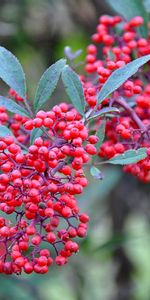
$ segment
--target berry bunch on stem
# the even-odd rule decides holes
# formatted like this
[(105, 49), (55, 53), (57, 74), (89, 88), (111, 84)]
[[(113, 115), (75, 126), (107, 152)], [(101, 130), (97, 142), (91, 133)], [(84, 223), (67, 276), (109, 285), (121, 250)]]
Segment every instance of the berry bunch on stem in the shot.
[[(106, 118), (106, 137), (98, 152), (99, 157), (109, 159), (123, 153), (127, 150), (143, 147), (147, 147), (147, 157), (136, 164), (129, 164), (123, 168), (125, 172), (128, 172), (136, 176), (141, 180), (145, 182), (150, 182), (150, 96), (150, 86), (149, 82), (150, 76), (150, 66), (148, 62), (145, 68), (141, 69), (133, 76), (126, 81), (118, 89), (102, 102), (100, 106), (97, 107), (97, 95), (111, 74), (116, 70), (130, 62), (134, 59), (150, 53), (150, 37), (144, 38), (139, 36), (137, 30), (144, 22), (143, 18), (139, 16), (135, 17), (128, 22), (126, 22), (119, 16), (112, 17), (108, 16), (101, 16), (96, 29), (96, 33), (92, 35), (92, 40), (95, 44), (90, 44), (87, 48), (86, 64), (85, 71), (90, 75), (82, 78), (86, 101), (92, 109), (96, 111), (106, 107), (110, 108), (115, 107), (119, 109), (120, 113), (111, 118)], [(102, 46), (103, 59), (99, 59), (98, 54), (98, 47), (100, 43)], [(117, 35), (118, 24), (120, 24), (121, 35)]]
[[(70, 256), (79, 250), (79, 238), (85, 238), (89, 216), (85, 213), (81, 213), (78, 206), (76, 195), (81, 194), (88, 183), (84, 169), (85, 165), (92, 166), (91, 174), (100, 179), (99, 169), (95, 166), (106, 162), (102, 159), (107, 158), (106, 163), (116, 163), (116, 156), (121, 162), (125, 159), (127, 165), (124, 170), (132, 173), (145, 182), (150, 182), (150, 144), (149, 140), (150, 128), (150, 86), (148, 82), (149, 74), (149, 62), (146, 68), (136, 73), (137, 69), (150, 60), (149, 38), (145, 39), (138, 36), (136, 29), (144, 23), (142, 17), (135, 17), (127, 23), (118, 16), (112, 17), (102, 16), (97, 27), (97, 31), (92, 37), (92, 41), (97, 44), (102, 43), (104, 59), (99, 59), (97, 46), (90, 44), (87, 48), (86, 64), (85, 68), (86, 74), (78, 76), (63, 60), (58, 61), (47, 70), (40, 79), (32, 109), (26, 96), (25, 77), (20, 65), (14, 56), (4, 48), (0, 47), (2, 58), (0, 68), (0, 76), (11, 88), (7, 98), (0, 95), (0, 209), (2, 214), (0, 218), (0, 273), (10, 274), (15, 273), (20, 275), (23, 271), (29, 274), (33, 272), (44, 274), (54, 262), (60, 266), (66, 264)], [(53, 107), (50, 111), (46, 111), (41, 108), (49, 99), (56, 86), (60, 76), (72, 104), (62, 103)], [(104, 120), (106, 124), (106, 136), (103, 141), (101, 129)], [(117, 35), (117, 27), (120, 22), (122, 29), (121, 35)], [(139, 59), (132, 62), (133, 57)]]
[[(75, 195), (82, 193), (88, 182), (82, 168), (84, 164), (88, 162), (91, 155), (96, 154), (96, 149), (93, 144), (97, 142), (97, 138), (88, 135), (88, 130), (84, 125), (78, 112), (69, 105), (63, 102), (47, 112), (40, 110), (33, 119), (29, 119), (16, 115), (12, 116), (15, 122), (11, 123), (10, 127), (16, 139), (10, 136), (1, 139), (0, 144), (0, 165), (2, 173), (0, 176), (0, 207), (1, 211), (8, 215), (12, 214), (16, 216), (14, 225), (3, 217), (0, 218), (0, 242), (4, 249), (4, 253), (1, 257), (0, 271), (7, 274), (16, 273), (21, 273), (22, 269), (27, 273), (37, 272), (42, 274), (47, 272), (49, 267), (54, 261), (59, 265), (64, 265), (72, 254), (78, 252), (78, 243), (72, 240), (77, 237), (85, 237), (89, 219), (88, 215), (80, 213)], [(33, 128), (38, 128), (42, 131), (41, 136), (35, 139), (33, 144), (29, 146), (29, 141), (28, 136)], [(20, 145), (21, 142), (28, 150), (24, 153)], [(7, 116), (7, 113), (2, 110), (3, 116)], [(6, 117), (5, 122), (12, 121)], [(40, 249), (43, 244), (44, 249)]]

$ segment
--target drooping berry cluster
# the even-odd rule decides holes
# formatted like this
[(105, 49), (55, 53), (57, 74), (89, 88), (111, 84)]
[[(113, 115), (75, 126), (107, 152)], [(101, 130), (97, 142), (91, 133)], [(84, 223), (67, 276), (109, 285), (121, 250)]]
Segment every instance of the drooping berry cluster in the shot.
[[(120, 114), (113, 118), (107, 120), (106, 127), (106, 139), (99, 151), (99, 155), (100, 157), (109, 159), (130, 149), (137, 149), (143, 147), (150, 148), (150, 84), (149, 86), (150, 70), (149, 63), (134, 76), (129, 80), (128, 80), (116, 91), (108, 98), (103, 101), (102, 104), (97, 107), (97, 95), (112, 72), (136, 58), (150, 53), (150, 37), (146, 38), (140, 37), (137, 30), (144, 22), (141, 16), (135, 17), (128, 22), (126, 22), (119, 16), (112, 17), (108, 16), (101, 16), (99, 19), (99, 24), (97, 25), (96, 32), (92, 37), (94, 44), (90, 44), (87, 48), (86, 65), (85, 70), (89, 75), (86, 77), (81, 76), (86, 100), (89, 106), (95, 110), (99, 110), (104, 107), (110, 107), (115, 106), (120, 110)], [(150, 182), (150, 161), (149, 156), (147, 158), (133, 165), (124, 166), (124, 171), (130, 172), (144, 182)], [(103, 59), (100, 59), (98, 50), (99, 44), (102, 46)], [(120, 34), (117, 33), (119, 29)]]
[[(88, 215), (80, 213), (75, 195), (82, 193), (83, 189), (88, 183), (82, 168), (84, 164), (88, 162), (89, 156), (96, 154), (96, 149), (94, 145), (98, 139), (94, 136), (88, 136), (88, 131), (76, 110), (71, 109), (69, 105), (63, 103), (47, 112), (39, 111), (34, 119), (25, 120), (20, 129), (28, 130), (29, 134), (32, 128), (41, 128), (43, 132), (40, 137), (36, 138), (33, 144), (29, 146), (28, 151), (23, 151), (14, 138), (10, 136), (4, 138), (0, 138), (0, 170), (3, 174), (0, 174), (0, 210), (10, 217), (0, 217), (0, 245), (3, 250), (0, 259), (0, 272), (7, 274), (15, 273), (20, 274), (23, 270), (27, 273), (37, 272), (42, 274), (47, 272), (49, 267), (54, 261), (59, 265), (64, 265), (72, 254), (78, 251), (78, 243), (73, 239), (77, 237), (85, 237), (87, 229)], [(14, 220), (10, 218), (11, 214), (15, 216)]]

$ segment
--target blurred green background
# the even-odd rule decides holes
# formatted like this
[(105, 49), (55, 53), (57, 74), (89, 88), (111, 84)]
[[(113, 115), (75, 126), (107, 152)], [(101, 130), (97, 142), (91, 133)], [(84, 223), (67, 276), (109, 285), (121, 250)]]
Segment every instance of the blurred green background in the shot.
[[(122, 173), (120, 168), (112, 167), (105, 167), (102, 171), (104, 175), (104, 180), (100, 181), (93, 180), (89, 175), (90, 184), (86, 189), (83, 195), (79, 197), (81, 210), (89, 213), (91, 220), (87, 238), (82, 242), (79, 253), (70, 259), (70, 263), (63, 267), (53, 266), (47, 275), (24, 275), (20, 277), (14, 276), (0, 276), (0, 300), (63, 300), (133, 300), (150, 300), (150, 201), (150, 186), (142, 184), (132, 177)], [(90, 36), (94, 31), (99, 15), (104, 13), (111, 14), (110, 8), (106, 5), (105, 1), (96, 0), (0, 0), (0, 44), (14, 53), (19, 59), (25, 69), (28, 85), (28, 94), (32, 100), (36, 85), (42, 73), (51, 63), (64, 56), (64, 46), (69, 45), (73, 50), (84, 49), (79, 60), (84, 61), (86, 47), (90, 41)], [(57, 90), (50, 105), (63, 101), (66, 97), (60, 86)], [(83, 71), (83, 63), (78, 70)], [(150, 1), (146, 0), (147, 8)]]

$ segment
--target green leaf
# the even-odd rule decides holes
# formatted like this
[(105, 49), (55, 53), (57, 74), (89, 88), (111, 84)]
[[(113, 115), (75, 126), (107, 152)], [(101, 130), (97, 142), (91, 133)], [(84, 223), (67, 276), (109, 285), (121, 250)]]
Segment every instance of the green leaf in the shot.
[(12, 132), (5, 126), (1, 125), (0, 126), (0, 137), (13, 136)]
[(92, 119), (99, 117), (108, 113), (115, 113), (113, 112), (119, 113), (120, 112), (118, 108), (114, 107), (105, 107), (100, 110), (101, 111), (93, 112), (95, 113), (88, 118), (89, 120)]
[(90, 168), (90, 172), (93, 178), (100, 180), (104, 179), (103, 178), (102, 172), (97, 168), (98, 167), (93, 166)]
[(111, 0), (107, 0), (107, 2), (113, 9), (116, 12), (120, 15), (121, 15), (128, 21), (132, 18), (136, 16), (142, 16), (144, 20), (144, 24), (137, 29), (139, 34), (144, 37), (147, 37), (148, 31), (147, 25), (148, 23), (148, 17), (147, 12), (145, 8), (144, 4), (142, 0), (116, 0), (118, 1)]
[(98, 95), (98, 105), (112, 93), (121, 86), (124, 82), (138, 71), (139, 67), (143, 66), (144, 64), (150, 60), (150, 55), (146, 55), (144, 56), (139, 58), (129, 63), (113, 72), (103, 86)]
[(3, 47), (0, 47), (0, 78), (13, 89), (17, 92), (17, 94), (23, 98), (27, 97), (26, 96), (26, 89), (25, 76), (21, 65), (16, 57), (9, 51)]
[(98, 143), (96, 144), (96, 148), (99, 149), (103, 142), (105, 137), (105, 133), (106, 121), (104, 118), (101, 122), (101, 123), (97, 131), (97, 135), (99, 139)]
[(116, 156), (107, 161), (107, 163), (114, 164), (124, 165), (131, 164), (135, 163), (147, 157), (146, 150), (147, 152), (147, 148), (140, 148), (137, 150), (128, 150), (122, 154)]
[(62, 73), (62, 79), (66, 92), (74, 106), (83, 117), (84, 115), (85, 101), (84, 97), (83, 88), (80, 80), (78, 75), (68, 66), (65, 66)]
[(16, 103), (12, 100), (8, 98), (1, 96), (0, 97), (0, 106), (2, 106), (6, 108), (9, 112), (11, 112), (24, 116), (29, 117), (29, 115), (27, 111), (21, 106)]
[(36, 138), (40, 137), (43, 133), (43, 131), (39, 128), (34, 128), (31, 133), (30, 138), (30, 144), (33, 144)]
[(37, 111), (48, 101), (55, 89), (59, 80), (63, 68), (64, 68), (66, 61), (65, 59), (61, 59), (52, 65), (45, 71), (40, 80), (38, 84), (34, 102), (34, 107), (35, 111)]

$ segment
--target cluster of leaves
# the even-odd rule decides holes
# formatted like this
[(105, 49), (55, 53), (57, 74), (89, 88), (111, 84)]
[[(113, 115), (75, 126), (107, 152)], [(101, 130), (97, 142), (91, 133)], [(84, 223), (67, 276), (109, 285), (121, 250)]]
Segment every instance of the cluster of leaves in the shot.
[[(86, 121), (90, 121), (100, 116), (102, 117), (111, 112), (119, 112), (117, 108), (111, 108), (107, 107), (95, 112), (94, 109), (92, 112), (86, 111), (86, 101), (85, 103), (83, 88), (79, 77), (66, 63), (66, 59), (61, 59), (49, 67), (42, 76), (38, 84), (33, 105), (33, 113), (31, 111), (26, 98), (26, 82), (24, 73), (22, 67), (16, 57), (11, 52), (0, 46), (0, 78), (11, 88), (15, 90), (19, 96), (23, 98), (23, 107), (7, 97), (0, 96), (0, 105), (6, 108), (9, 112), (18, 114), (29, 117), (33, 117), (33, 114), (40, 110), (50, 98), (56, 87), (61, 76), (66, 91), (73, 105), (83, 117)], [(146, 55), (141, 57), (114, 71), (105, 83), (97, 96), (97, 106), (112, 93), (117, 89), (129, 78), (136, 73), (138, 69), (150, 60), (150, 55)], [(119, 165), (134, 163), (146, 157), (146, 148), (142, 148), (137, 151), (133, 150), (128, 151), (123, 154), (109, 160), (106, 162), (113, 164), (121, 164)], [(104, 124), (103, 122), (98, 131), (99, 141), (98, 148), (104, 139)], [(31, 135), (30, 143), (32, 143), (36, 137), (40, 136), (42, 130), (34, 129)], [(1, 126), (0, 129), (0, 135), (4, 136), (12, 134), (7, 127)], [(95, 168), (95, 172), (99, 171)], [(92, 175), (94, 172), (92, 169)]]

